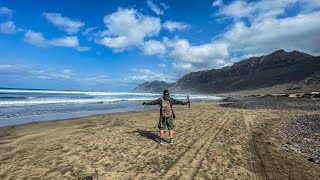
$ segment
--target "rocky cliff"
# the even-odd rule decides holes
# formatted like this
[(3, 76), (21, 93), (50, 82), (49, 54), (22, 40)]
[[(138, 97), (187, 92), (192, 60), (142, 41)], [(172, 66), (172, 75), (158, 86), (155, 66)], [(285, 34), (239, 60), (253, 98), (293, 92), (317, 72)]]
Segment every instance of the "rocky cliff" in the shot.
[(292, 87), (301, 89), (305, 86), (315, 90), (319, 87), (317, 83), (313, 83), (319, 81), (320, 63), (320, 57), (314, 56), (296, 51), (290, 52), (286, 52), (283, 50), (278, 50), (268, 55), (257, 57), (252, 57), (235, 63), (231, 66), (228, 66), (221, 69), (213, 69), (204, 71), (194, 72), (187, 74), (174, 83), (168, 83), (156, 81), (149, 83), (143, 83), (133, 90), (136, 92), (159, 92), (166, 88), (175, 92), (211, 93), (225, 93), (238, 91), (251, 90), (271, 87), (283, 84), (288, 88)]

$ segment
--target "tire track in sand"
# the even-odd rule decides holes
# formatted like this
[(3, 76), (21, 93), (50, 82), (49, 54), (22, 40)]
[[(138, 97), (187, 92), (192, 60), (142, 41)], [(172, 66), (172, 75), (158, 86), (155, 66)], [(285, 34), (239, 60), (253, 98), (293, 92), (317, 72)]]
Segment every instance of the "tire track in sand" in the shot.
[(264, 163), (264, 161), (261, 154), (259, 150), (256, 142), (253, 137), (252, 130), (252, 123), (253, 119), (251, 115), (245, 110), (243, 110), (243, 119), (245, 124), (247, 135), (249, 145), (250, 157), (251, 155), (250, 161), (250, 165), (256, 175), (255, 179), (268, 179), (267, 173), (266, 171), (266, 167)]
[(230, 118), (231, 113), (227, 111), (214, 123), (211, 126), (211, 127), (198, 138), (199, 140), (204, 139), (206, 140), (204, 140), (195, 142), (190, 150), (185, 152), (178, 160), (167, 172), (164, 177), (164, 179), (176, 178), (178, 177), (181, 179), (193, 179), (198, 172), (202, 163), (203, 159), (214, 141), (215, 140), (217, 135), (222, 129), (225, 124)]

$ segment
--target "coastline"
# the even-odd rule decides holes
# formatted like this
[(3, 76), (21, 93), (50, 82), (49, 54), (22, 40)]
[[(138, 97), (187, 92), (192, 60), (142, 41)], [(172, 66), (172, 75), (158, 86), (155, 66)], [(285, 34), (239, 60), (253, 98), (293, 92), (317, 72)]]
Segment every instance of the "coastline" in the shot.
[[(42, 121), (47, 121), (59, 119), (64, 119), (85, 117), (93, 115), (120, 112), (137, 111), (155, 108), (151, 106), (142, 106), (142, 102), (146, 101), (150, 101), (161, 97), (161, 94), (147, 93), (111, 92), (94, 92), (74, 91), (32, 90), (10, 89), (1, 89), (0, 98), (0, 127)], [(221, 97), (195, 94), (190, 96), (193, 102), (215, 100), (219, 100)], [(182, 100), (186, 100), (187, 95), (183, 94), (172, 94), (173, 98)]]
[[(288, 147), (284, 147), (285, 141), (279, 132), (284, 124), (301, 115), (320, 114), (319, 110), (281, 109), (260, 108), (256, 109), (221, 106), (231, 102), (222, 102), (213, 101), (193, 103), (190, 109), (186, 106), (174, 106), (177, 117), (174, 137), (176, 141), (172, 146), (167, 143), (160, 146), (156, 143), (158, 135), (157, 124), (159, 109), (131, 112), (125, 112), (91, 116), (87, 117), (19, 125), (0, 128), (0, 179), (21, 178), (60, 178), (81, 179), (89, 175), (95, 179), (102, 178), (118, 179), (143, 178), (208, 178), (221, 179), (230, 178), (247, 179), (276, 178), (285, 179), (293, 176), (302, 179), (315, 179), (320, 177), (320, 168), (318, 164), (310, 162), (306, 156)], [(165, 133), (165, 139), (169, 138)], [(308, 170), (308, 174), (302, 173)]]
[[(88, 117), (100, 115), (112, 114), (116, 113), (137, 112), (144, 111), (153, 110), (158, 108), (158, 106), (143, 106), (140, 104), (144, 101), (139, 101), (135, 102), (130, 102), (132, 103), (128, 105), (132, 105), (135, 107), (124, 107), (116, 109), (99, 110), (91, 111), (72, 112), (66, 113), (62, 113), (48, 114), (33, 116), (26, 117), (22, 117), (11, 119), (0, 119), (0, 128), (3, 127), (8, 127), (12, 126), (29, 124), (54, 121), (61, 120), (63, 120), (76, 119)], [(212, 102), (210, 101), (216, 102), (221, 100), (205, 100), (201, 101), (196, 101), (191, 103), (208, 102)]]

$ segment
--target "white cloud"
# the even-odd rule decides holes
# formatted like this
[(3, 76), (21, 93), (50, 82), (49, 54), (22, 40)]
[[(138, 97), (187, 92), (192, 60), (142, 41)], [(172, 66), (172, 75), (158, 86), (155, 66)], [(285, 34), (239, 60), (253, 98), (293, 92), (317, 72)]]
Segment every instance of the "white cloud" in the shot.
[(17, 28), (13, 22), (11, 21), (6, 21), (8, 22), (1, 23), (0, 26), (0, 33), (7, 34), (14, 34), (18, 32), (23, 31), (21, 29)]
[(174, 82), (171, 77), (162, 73), (156, 73), (152, 71), (149, 69), (132, 69), (132, 71), (136, 73), (136, 74), (131, 77), (126, 79), (127, 81), (140, 82), (144, 82), (149, 81), (149, 82), (157, 80), (160, 81), (170, 82)]
[(8, 64), (0, 64), (0, 70), (4, 70), (9, 69), (15, 66)]
[(24, 41), (28, 43), (39, 47), (43, 47), (47, 46), (46, 44), (46, 40), (43, 36), (42, 33), (35, 32), (30, 30), (29, 30), (25, 33), (24, 37)]
[(197, 45), (191, 45), (188, 40), (184, 39), (180, 39), (178, 36), (171, 40), (165, 37), (163, 40), (163, 44), (167, 47), (168, 52), (168, 56), (172, 57), (175, 61), (171, 64), (175, 71), (174, 73), (178, 76), (188, 73), (192, 71), (207, 70), (205, 69), (219, 68), (223, 67), (227, 63), (226, 61), (229, 57), (228, 47), (226, 43), (218, 42), (213, 42), (205, 44)]
[[(288, 51), (296, 50), (315, 55), (320, 55), (320, 47), (318, 46), (320, 39), (320, 20), (319, 22), (320, 12), (316, 9), (320, 9), (320, 1), (314, 0), (286, 0), (276, 1), (264, 0), (249, 2), (242, 0), (238, 0), (226, 5), (218, 6), (220, 7), (216, 15), (234, 18), (235, 22), (232, 26), (223, 33), (218, 36), (213, 42), (223, 44), (227, 47), (229, 54), (241, 54), (241, 56), (230, 56), (224, 65), (229, 65), (234, 62), (248, 57), (255, 54), (257, 56), (270, 53), (276, 50), (281, 49)], [(286, 11), (294, 6), (298, 5), (300, 8), (296, 15), (286, 16)]]
[(62, 71), (58, 72), (50, 72), (43, 70), (33, 70), (29, 72), (33, 74), (34, 74), (36, 78), (41, 79), (54, 79), (67, 80), (71, 79), (76, 75), (71, 71), (73, 70), (67, 69), (63, 69)]
[(45, 39), (42, 34), (43, 33), (36, 32), (29, 30), (25, 33), (24, 37), (24, 41), (30, 44), (40, 47), (54, 46), (59, 47), (66, 47), (73, 48), (79, 51), (86, 51), (90, 49), (87, 47), (80, 46), (78, 38), (76, 36), (60, 37), (61, 38)]
[(101, 39), (96, 40), (97, 43), (100, 44), (104, 45), (110, 48), (114, 49), (115, 52), (119, 52), (125, 50), (123, 49), (128, 48), (132, 46), (136, 45), (136, 43), (141, 43), (139, 42), (130, 42), (130, 41), (127, 36), (120, 36), (112, 38), (110, 37), (104, 37)]
[(88, 27), (90, 28), (86, 28), (82, 33), (83, 36), (85, 36), (85, 38), (89, 41), (95, 40), (94, 39), (96, 36), (98, 29), (98, 27)]
[(70, 34), (72, 34), (77, 33), (82, 26), (84, 26), (85, 23), (81, 21), (77, 20), (73, 20), (67, 17), (63, 17), (61, 14), (57, 13), (43, 13), (43, 15), (46, 19), (49, 22), (61, 30), (62, 30)]
[(13, 10), (12, 10), (7, 7), (0, 7), (0, 15), (6, 15), (11, 16), (13, 12)]
[(166, 21), (163, 25), (164, 28), (171, 32), (173, 32), (177, 30), (184, 30), (189, 28), (191, 27), (187, 24), (180, 22), (170, 21)]
[(146, 41), (144, 45), (144, 54), (147, 55), (164, 55), (166, 52), (166, 48), (161, 42), (153, 40), (149, 40), (151, 41)]
[(199, 45), (190, 45), (188, 41), (185, 39), (180, 39), (176, 37), (174, 40), (171, 40), (165, 39), (164, 42), (168, 47), (172, 48), (171, 53), (170, 51), (170, 56), (174, 57), (175, 59), (185, 63), (189, 63), (195, 66), (200, 68), (204, 67), (209, 68), (216, 68), (220, 67), (224, 65), (224, 60), (229, 57), (228, 48), (227, 50), (227, 45), (223, 43), (210, 43)]
[(99, 27), (90, 27), (86, 29), (84, 29), (86, 30), (81, 33), (84, 35), (86, 35), (90, 33)]
[(57, 70), (59, 69), (41, 69), (29, 66), (18, 65), (8, 64), (0, 64), (0, 72), (1, 76), (9, 78), (20, 79), (30, 78), (33, 79), (47, 79), (66, 80), (71, 79), (73, 78), (75, 74), (69, 69)]
[(218, 13), (218, 15), (222, 15), (229, 16), (235, 18), (247, 17), (248, 16), (252, 14), (255, 9), (253, 8), (255, 7), (249, 6), (249, 5), (246, 1), (240, 0), (236, 1), (234, 1), (230, 4), (226, 6), (223, 7)]
[(175, 76), (180, 77), (191, 72), (206, 70), (211, 69), (217, 69), (222, 67), (228, 64), (223, 60), (217, 60), (215, 61), (220, 61), (221, 65), (222, 66), (216, 67), (217, 66), (203, 65), (199, 66), (199, 64), (194, 64), (186, 62), (178, 61), (174, 62), (171, 64), (174, 70), (174, 72)]
[(173, 68), (179, 71), (184, 74), (185, 73), (187, 73), (194, 70), (196, 68), (190, 63), (184, 63), (180, 62), (178, 63), (172, 63)]
[(156, 36), (159, 34), (161, 28), (160, 19), (153, 17), (144, 15), (138, 12), (134, 9), (120, 9), (116, 12), (105, 16), (103, 20), (107, 28), (108, 29), (101, 33), (99, 37), (96, 38), (96, 43), (104, 45), (117, 51), (122, 51), (128, 49), (132, 47), (143, 46), (145, 37), (149, 37)]
[(90, 75), (84, 76), (74, 72), (74, 70), (68, 69), (64, 69), (46, 68), (42, 69), (38, 67), (20, 65), (8, 64), (0, 64), (0, 76), (2, 77), (16, 79), (14, 80), (21, 79), (29, 79), (48, 80), (52, 80), (67, 81), (72, 82), (70, 81), (81, 83), (93, 85), (106, 83), (111, 81), (104, 75)]
[(275, 50), (280, 49), (284, 49), (288, 51), (297, 50), (313, 54), (320, 54), (320, 49), (319, 45), (320, 39), (320, 23), (319, 19), (320, 15), (320, 11), (307, 14), (301, 14), (294, 17), (290, 17), (281, 19), (273, 18), (267, 18), (259, 22), (253, 24), (249, 26), (242, 22), (237, 23), (228, 31), (224, 34), (220, 41), (228, 44), (230, 50), (239, 52), (259, 54), (269, 53)]
[(19, 28), (17, 28), (14, 22), (10, 20), (13, 12), (15, 12), (14, 11), (6, 7), (0, 7), (0, 19), (2, 15), (7, 17), (3, 19), (8, 19), (4, 22), (0, 23), (0, 33), (7, 34), (15, 34), (15, 33), (23, 31), (23, 29)]
[(73, 70), (68, 69), (64, 69), (63, 71), (63, 75), (65, 79), (69, 79), (74, 75), (72, 71)]
[(164, 10), (166, 10), (170, 8), (171, 7), (163, 2), (161, 3), (160, 4)]
[(49, 44), (54, 46), (69, 47), (77, 47), (79, 46), (79, 42), (77, 37), (75, 36), (68, 36), (70, 37), (66, 37), (56, 38), (49, 41)]
[(303, 13), (310, 12), (317, 9), (319, 10), (320, 6), (320, 1), (318, 0), (302, 0), (298, 1), (298, 2), (302, 8), (302, 11)]
[(212, 7), (218, 7), (223, 5), (223, 4), (222, 0), (216, 0), (212, 2)]
[(103, 75), (87, 76), (82, 76), (73, 72), (72, 70), (68, 69), (63, 69), (62, 71), (58, 70), (54, 70), (59, 72), (53, 72), (51, 69), (48, 73), (48, 70), (44, 71), (45, 70), (36, 70), (31, 73), (35, 74), (35, 78), (42, 79), (48, 79), (48, 80), (52, 79), (65, 80), (69, 80), (79, 82), (84, 82), (87, 84), (103, 84), (108, 82), (107, 76)]
[(238, 0), (230, 3), (230, 4), (222, 6), (216, 14), (217, 15), (223, 15), (229, 17), (237, 19), (242, 18), (247, 18), (252, 21), (258, 21), (263, 20), (266, 18), (272, 18), (276, 17), (285, 13), (286, 9), (298, 3), (303, 12), (309, 12), (320, 7), (320, 1), (316, 0), (262, 0), (258, 1), (248, 2), (244, 0)]
[(65, 37), (55, 38), (48, 41), (49, 44), (53, 46), (62, 47), (67, 47), (74, 48), (79, 51), (87, 51), (91, 48), (82, 46), (81, 47), (78, 39), (76, 36), (68, 36), (70, 37)]
[[(163, 15), (164, 13), (164, 11), (157, 6), (152, 0), (147, 0), (147, 4), (150, 9), (158, 15)], [(164, 3), (163, 2), (162, 5), (165, 9), (166, 7)]]

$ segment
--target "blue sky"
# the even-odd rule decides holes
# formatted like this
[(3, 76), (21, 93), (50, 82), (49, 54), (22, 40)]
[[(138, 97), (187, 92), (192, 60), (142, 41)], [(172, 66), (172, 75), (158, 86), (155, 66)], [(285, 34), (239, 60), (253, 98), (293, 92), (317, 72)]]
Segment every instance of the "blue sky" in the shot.
[(61, 1), (55, 0), (30, 0), (26, 1), (10, 0), (0, 0), (0, 87), (96, 90), (113, 91), (129, 91), (137, 85), (146, 81), (161, 80), (172, 82), (189, 72), (215, 68), (220, 68), (251, 56), (257, 56), (267, 54), (279, 49), (289, 51), (298, 50), (314, 55), (320, 55), (320, 2), (316, 0), (258, 0), (254, 1), (242, 0), (203, 0), (199, 1), (159, 0), (122, 0), (117, 1), (105, 0), (78, 1), (68, 0)]

